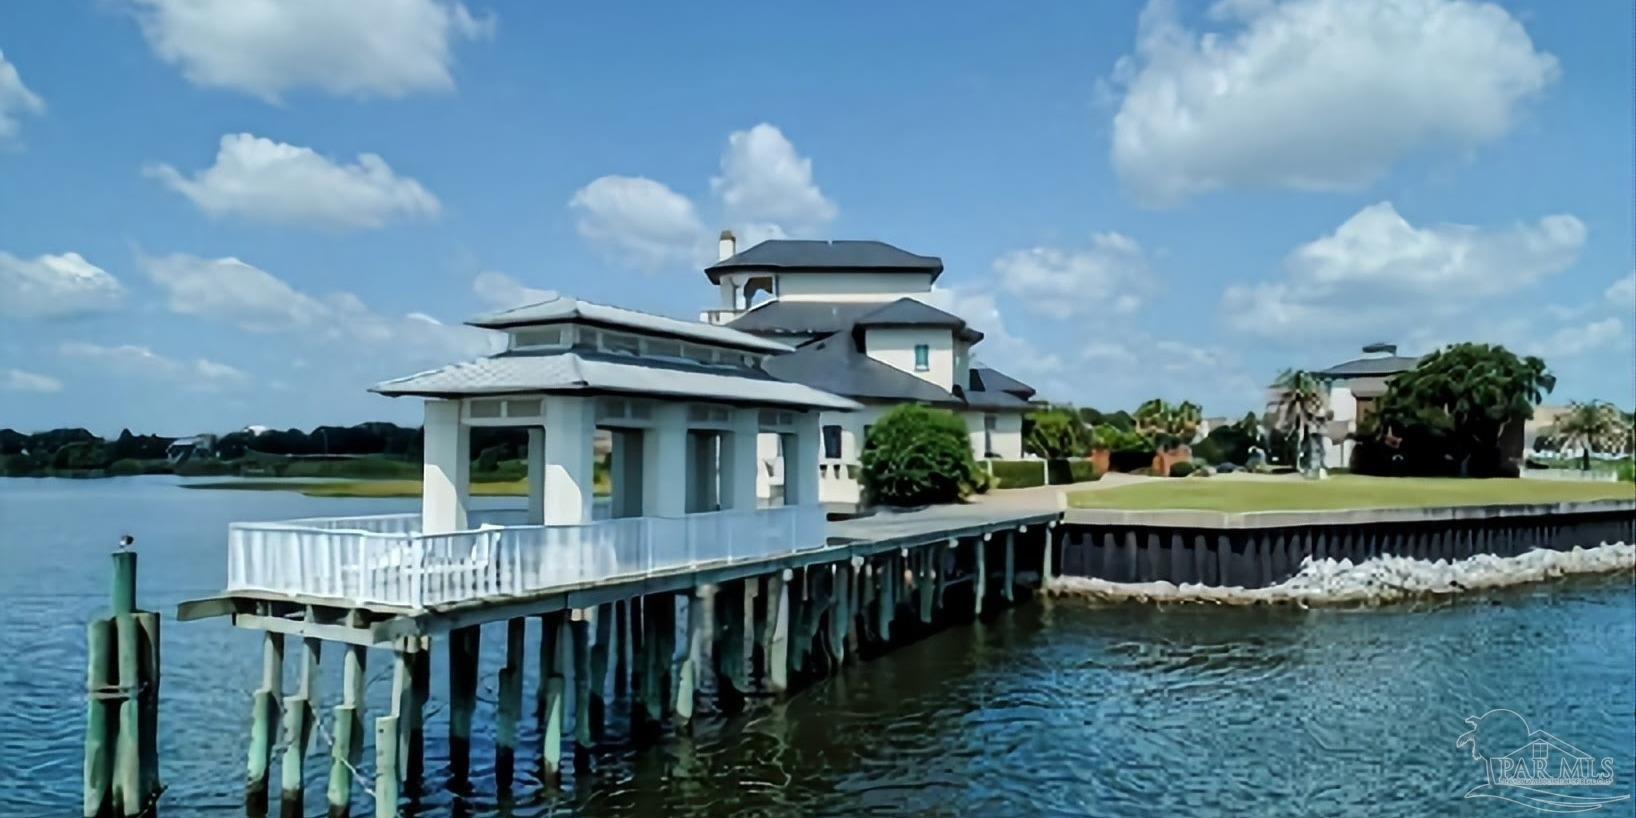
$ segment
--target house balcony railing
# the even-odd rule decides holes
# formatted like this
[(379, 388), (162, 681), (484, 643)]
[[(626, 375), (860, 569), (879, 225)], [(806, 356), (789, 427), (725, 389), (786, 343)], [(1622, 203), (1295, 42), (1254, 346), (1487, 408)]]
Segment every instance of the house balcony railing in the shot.
[(391, 606), (413, 609), (536, 593), (721, 564), (762, 559), (825, 546), (827, 521), (821, 505), (696, 513), (680, 517), (636, 517), (600, 520), (578, 525), (523, 525), (523, 511), (470, 512), (470, 530), (441, 534), (421, 534), (420, 514), (305, 519), (268, 523), (236, 523), (229, 526), (228, 592), (256, 592), (330, 600), (345, 604)]

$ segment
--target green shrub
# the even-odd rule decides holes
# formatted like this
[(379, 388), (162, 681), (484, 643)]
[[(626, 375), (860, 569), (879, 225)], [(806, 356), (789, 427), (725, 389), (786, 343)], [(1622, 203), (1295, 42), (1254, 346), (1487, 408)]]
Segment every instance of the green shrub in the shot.
[(1194, 463), (1183, 461), (1171, 465), (1169, 473), (1171, 477), (1186, 477), (1192, 474), (1197, 468)]
[(906, 403), (893, 409), (873, 425), (860, 458), (862, 487), (871, 503), (905, 506), (952, 502), (960, 499), (972, 490), (977, 481), (977, 468), (971, 452), (969, 432), (962, 420), (949, 412)]
[(1097, 470), (1092, 462), (1088, 460), (1071, 460), (1070, 465), (1071, 481), (1077, 483), (1094, 481), (1099, 479), (1101, 475)]
[(1636, 461), (1627, 459), (1619, 464), (1617, 468), (1619, 480), (1625, 482), (1636, 482)]
[(1031, 413), (1025, 418), (1024, 447), (1027, 452), (1043, 458), (1054, 459), (1083, 456), (1090, 447), (1090, 433), (1072, 410), (1052, 408)]
[(1025, 488), (1045, 485), (1045, 470), (1041, 460), (993, 460), (988, 463), (999, 488)]

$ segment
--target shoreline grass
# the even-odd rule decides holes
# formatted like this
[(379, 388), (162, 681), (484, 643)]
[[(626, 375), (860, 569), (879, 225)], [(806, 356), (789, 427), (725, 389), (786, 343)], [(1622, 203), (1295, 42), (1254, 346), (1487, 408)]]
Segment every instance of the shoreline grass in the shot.
[(1104, 489), (1073, 492), (1067, 498), (1072, 508), (1145, 511), (1154, 510), (1199, 510), (1235, 514), (1264, 511), (1291, 511), (1437, 507), (1444, 506), (1537, 504), (1612, 499), (1636, 499), (1636, 484), (1606, 482), (1535, 481), (1519, 479), (1389, 478), (1343, 475), (1321, 481), (1202, 478), (1173, 478)]

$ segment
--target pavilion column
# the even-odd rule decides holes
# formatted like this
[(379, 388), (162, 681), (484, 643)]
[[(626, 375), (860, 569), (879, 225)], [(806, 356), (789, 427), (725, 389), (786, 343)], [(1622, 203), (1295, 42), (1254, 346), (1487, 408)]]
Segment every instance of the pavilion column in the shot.
[(679, 402), (661, 402), (653, 408), (653, 424), (643, 436), (644, 451), (643, 474), (643, 516), (681, 517), (686, 513), (687, 447), (688, 404)]
[(818, 465), (821, 449), (820, 426), (820, 414), (815, 410), (795, 414), (794, 445), (785, 447), (785, 475), (786, 505), (816, 505), (820, 502)]
[(422, 531), (429, 534), (446, 533), (465, 529), (469, 494), (470, 441), (469, 431), (461, 422), (461, 402), (449, 400), (428, 400), (425, 404)]
[(722, 447), (721, 486), (723, 509), (753, 510), (758, 507), (757, 484), (759, 465), (758, 438), (760, 430), (760, 411), (753, 408), (741, 408), (733, 410), (731, 431), (725, 436)]
[(586, 397), (557, 395), (548, 395), (545, 400), (547, 428), (544, 436), (542, 476), (543, 480), (542, 517), (545, 524), (564, 525), (588, 522), (592, 519), (593, 489), (593, 437), (595, 425), (594, 400)]
[(545, 453), (545, 429), (541, 427), (530, 427), (528, 431), (527, 454), (527, 520), (529, 524), (537, 525), (544, 523)]

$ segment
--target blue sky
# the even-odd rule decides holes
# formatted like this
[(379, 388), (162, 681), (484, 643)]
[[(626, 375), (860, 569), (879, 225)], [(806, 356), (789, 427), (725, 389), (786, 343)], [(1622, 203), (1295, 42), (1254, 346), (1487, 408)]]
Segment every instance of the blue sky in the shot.
[(1488, 340), (1544, 356), (1561, 380), (1554, 399), (1636, 400), (1632, 6), (1627, 3), (1478, 3), (1449, 0), (1128, 3), (938, 4), (655, 4), (652, 8), (437, 0), (296, 1), (69, 0), (0, 6), (0, 426), (189, 431), (419, 418), (418, 405), (366, 394), (367, 384), (482, 352), (487, 341), (459, 321), (540, 288), (685, 317), (716, 304), (703, 273), (717, 233), (880, 239), (946, 260), (935, 298), (987, 333), (978, 358), (1039, 386), (1046, 397), (1109, 409), (1156, 396), (1200, 400), (1210, 415), (1245, 412), (1281, 367), (1335, 364), (1376, 339), (1419, 353), (1455, 340)]

